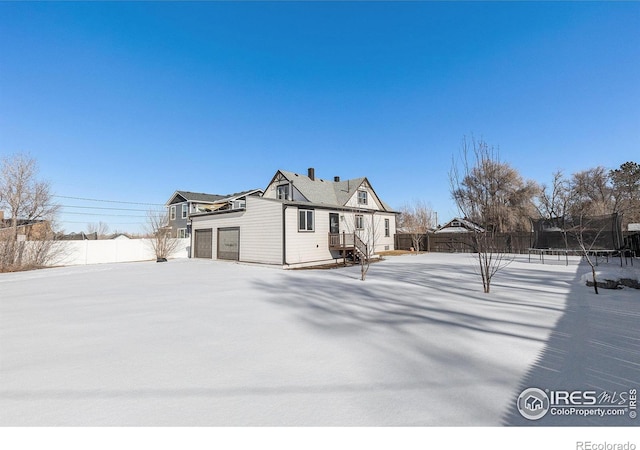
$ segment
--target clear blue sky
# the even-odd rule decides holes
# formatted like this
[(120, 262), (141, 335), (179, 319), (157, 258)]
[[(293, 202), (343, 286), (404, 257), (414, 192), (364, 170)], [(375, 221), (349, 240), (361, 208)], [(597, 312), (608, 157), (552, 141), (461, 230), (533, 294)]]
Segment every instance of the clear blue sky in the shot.
[[(319, 178), (367, 176), (380, 196), (395, 209), (416, 198), (430, 203), (443, 221), (457, 214), (449, 193), (447, 173), (465, 135), (473, 134), (500, 148), (501, 157), (527, 177), (545, 183), (558, 168), (570, 173), (599, 165), (612, 169), (629, 160), (640, 161), (640, 2), (551, 2), (441, 2), (298, 2), (84, 3), (66, 2), (20, 3), (0, 3), (0, 154), (28, 152), (39, 161), (41, 172), (59, 196), (163, 204), (176, 189), (223, 194), (251, 188), (264, 188), (278, 168), (304, 173), (313, 166)], [(122, 231), (138, 231), (143, 212), (65, 208), (60, 220), (67, 231), (83, 230), (87, 223), (101, 220)], [(145, 209), (143, 205), (112, 204), (57, 198), (64, 205)], [(85, 214), (122, 214), (116, 217)]]

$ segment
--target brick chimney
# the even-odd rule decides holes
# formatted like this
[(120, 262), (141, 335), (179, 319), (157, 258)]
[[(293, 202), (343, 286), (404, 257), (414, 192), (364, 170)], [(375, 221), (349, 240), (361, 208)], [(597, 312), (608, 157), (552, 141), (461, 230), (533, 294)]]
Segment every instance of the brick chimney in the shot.
[(334, 176), (334, 182), (340, 182), (340, 176)]
[(308, 168), (308, 176), (313, 182), (315, 179), (315, 169), (313, 168)]

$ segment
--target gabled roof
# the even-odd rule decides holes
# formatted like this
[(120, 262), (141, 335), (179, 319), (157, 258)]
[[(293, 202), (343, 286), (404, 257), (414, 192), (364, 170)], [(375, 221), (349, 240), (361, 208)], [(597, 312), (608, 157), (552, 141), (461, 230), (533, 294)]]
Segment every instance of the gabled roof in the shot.
[[(485, 231), (482, 227), (466, 219), (458, 218), (454, 218), (448, 222), (434, 233), (447, 233), (466, 232), (475, 231), (481, 233)], [(454, 222), (459, 222), (461, 226), (450, 226)]]
[(319, 204), (343, 205), (353, 196), (357, 189), (363, 182), (365, 178), (360, 178), (338, 182), (325, 180), (317, 178), (313, 180), (307, 176), (288, 171), (280, 170), (280, 174), (281, 172), (309, 202)]
[(57, 240), (62, 240), (66, 241), (71, 240), (98, 240), (97, 232), (86, 234), (88, 233), (81, 232), (77, 233), (63, 234), (58, 234), (56, 237)]
[[(17, 219), (17, 226), (22, 227), (34, 225), (47, 222), (47, 220), (39, 219)], [(11, 227), (12, 225), (12, 219), (0, 219), (0, 228)]]
[(239, 198), (244, 197), (248, 195), (258, 194), (262, 195), (263, 191), (262, 189), (251, 189), (253, 190), (249, 190), (243, 191), (225, 196), (224, 197), (220, 199), (215, 201), (214, 203), (221, 203), (225, 202), (233, 201)]
[[(183, 191), (177, 190), (170, 198), (165, 205), (168, 206), (174, 203), (178, 203), (185, 201), (191, 201), (203, 203), (214, 203), (215, 201), (223, 199), (225, 196), (216, 194), (196, 193), (188, 191)], [(182, 201), (176, 202), (175, 200), (178, 196), (182, 198)]]
[[(278, 177), (278, 173), (282, 174), (286, 179), (292, 182), (294, 187), (311, 203), (323, 205), (332, 205), (343, 206), (353, 197), (360, 186), (365, 182), (371, 186), (366, 177), (362, 177), (341, 181), (326, 180), (318, 178), (312, 179), (307, 176), (284, 170), (279, 170), (274, 177), (270, 184)], [(391, 208), (379, 199), (376, 195), (383, 209), (391, 212)]]
[[(224, 203), (238, 199), (247, 195), (262, 194), (262, 189), (253, 189), (226, 195), (200, 193), (196, 193), (187, 191), (176, 191), (165, 205), (168, 206), (174, 203), (178, 203), (188, 201), (206, 204), (213, 204)], [(182, 200), (176, 202), (176, 197), (180, 197)]]

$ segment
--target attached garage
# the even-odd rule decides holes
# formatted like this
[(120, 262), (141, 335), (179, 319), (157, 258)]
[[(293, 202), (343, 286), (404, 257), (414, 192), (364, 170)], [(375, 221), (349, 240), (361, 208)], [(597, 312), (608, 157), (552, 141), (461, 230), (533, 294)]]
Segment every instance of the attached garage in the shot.
[[(283, 205), (280, 201), (251, 196), (247, 196), (245, 208), (193, 214), (190, 216), (192, 223), (192, 257), (204, 257), (235, 262), (235, 261), (279, 265), (283, 263)], [(198, 232), (204, 232), (207, 237), (207, 242), (203, 244)], [(212, 249), (212, 255), (205, 253), (205, 245), (207, 250)]]
[(224, 260), (232, 260), (239, 261), (240, 237), (240, 227), (231, 227), (229, 228), (218, 228), (217, 243), (217, 258)]
[(212, 229), (196, 229), (194, 236), (194, 245), (195, 249), (194, 256), (197, 258), (205, 258), (212, 259)]

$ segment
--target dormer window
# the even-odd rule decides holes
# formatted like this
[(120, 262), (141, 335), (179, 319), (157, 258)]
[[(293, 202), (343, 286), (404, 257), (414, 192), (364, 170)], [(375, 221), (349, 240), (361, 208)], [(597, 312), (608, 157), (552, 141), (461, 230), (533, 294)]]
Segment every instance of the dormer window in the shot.
[(368, 203), (368, 195), (367, 191), (363, 190), (359, 190), (358, 193), (358, 204), (367, 205)]
[(281, 185), (277, 186), (276, 195), (278, 200), (288, 200), (289, 198), (289, 184), (283, 184), (285, 185)]

